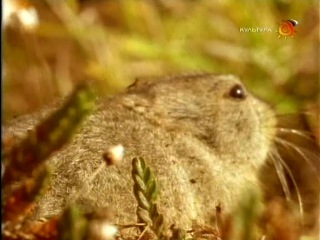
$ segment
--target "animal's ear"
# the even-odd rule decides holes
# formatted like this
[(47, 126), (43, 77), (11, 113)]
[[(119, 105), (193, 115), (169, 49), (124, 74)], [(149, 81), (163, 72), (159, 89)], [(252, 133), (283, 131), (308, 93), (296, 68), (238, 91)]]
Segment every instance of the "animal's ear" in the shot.
[(126, 89), (129, 90), (134, 88), (139, 85), (140, 85), (140, 81), (142, 81), (138, 78), (135, 78), (134, 82), (132, 82), (129, 86), (128, 85)]
[(157, 78), (153, 77), (155, 78), (147, 77), (138, 77), (140, 78), (135, 78), (134, 82), (129, 85), (126, 89), (127, 89), (127, 91), (133, 90), (146, 87), (150, 86), (151, 84), (157, 80)]

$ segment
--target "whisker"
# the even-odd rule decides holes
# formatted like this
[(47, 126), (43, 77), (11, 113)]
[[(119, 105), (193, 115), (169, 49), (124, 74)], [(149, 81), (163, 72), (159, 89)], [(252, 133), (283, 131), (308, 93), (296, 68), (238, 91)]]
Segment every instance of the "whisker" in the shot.
[[(309, 150), (303, 147), (299, 146), (299, 147), (292, 143), (286, 140), (282, 139), (278, 137), (275, 137), (275, 142), (282, 144), (282, 145), (288, 149), (290, 149), (287, 147), (291, 147), (294, 150), (305, 160), (308, 165), (309, 163), (309, 165), (316, 175), (317, 177), (318, 173), (316, 167), (315, 167), (306, 155), (307, 152), (310, 156), (311, 156), (317, 159), (320, 157), (313, 153)], [(318, 175), (318, 180), (320, 180), (320, 178)], [(303, 150), (301, 152), (301, 148)], [(305, 153), (304, 152), (303, 152), (304, 150), (305, 152)]]
[[(291, 196), (289, 188), (287, 182), (285, 178), (284, 170), (280, 160), (278, 162), (277, 160), (277, 156), (275, 152), (276, 151), (278, 150), (274, 149), (273, 150), (270, 155), (271, 158), (273, 162), (279, 179), (285, 195), (287, 201), (290, 202), (291, 202)], [(280, 156), (279, 154), (279, 156), (278, 159)]]
[(314, 140), (314, 139), (313, 135), (309, 132), (295, 129), (279, 127), (276, 127), (277, 130), (279, 130), (279, 132), (291, 133), (305, 138), (309, 140)]
[[(294, 188), (295, 189), (298, 201), (299, 208), (301, 219), (301, 223), (303, 222), (304, 216), (304, 208), (302, 200), (302, 197), (298, 186), (292, 173), (292, 172), (289, 167), (281, 157), (277, 149), (274, 149), (274, 153), (277, 158), (281, 164), (280, 163), (283, 172), (283, 170), (282, 166), (284, 167), (289, 176), (292, 181)], [(285, 181), (285, 185), (288, 189), (287, 181), (285, 180), (284, 180)], [(279, 163), (276, 164), (279, 165)], [(290, 198), (290, 200), (289, 203), (291, 200)], [(276, 167), (277, 169), (277, 166)], [(282, 185), (282, 182), (281, 183)]]

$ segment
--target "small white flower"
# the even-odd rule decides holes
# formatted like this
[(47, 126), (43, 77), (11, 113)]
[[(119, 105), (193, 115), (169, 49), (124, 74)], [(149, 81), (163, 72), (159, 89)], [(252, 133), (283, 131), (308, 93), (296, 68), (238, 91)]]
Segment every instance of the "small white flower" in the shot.
[(17, 0), (5, 0), (2, 5), (3, 9), (3, 22), (4, 26), (10, 24), (11, 18), (14, 14), (15, 15), (24, 27), (28, 30), (33, 30), (39, 23), (38, 15), (36, 9), (28, 4), (22, 4)]
[(114, 227), (116, 226), (109, 224), (111, 223), (103, 223), (101, 227), (101, 235), (102, 239), (108, 240), (113, 239), (115, 235), (116, 235), (118, 231), (117, 227)]
[(118, 145), (117, 145), (110, 147), (107, 151), (103, 156), (108, 166), (109, 165), (115, 165), (119, 163), (123, 159), (124, 155), (124, 147), (120, 144)]
[(16, 5), (12, 2), (14, 1), (12, 1), (7, 0), (2, 2), (3, 15), (2, 20), (3, 20), (3, 24), (6, 25), (9, 23), (9, 20), (11, 16), (17, 9)]
[(38, 26), (39, 22), (38, 16), (37, 12), (35, 8), (29, 8), (25, 9), (22, 9), (16, 13), (18, 18), (25, 28), (28, 29), (32, 30), (33, 29), (37, 26)]
[(106, 221), (98, 221), (94, 220), (96, 221), (92, 221), (89, 226), (89, 239), (109, 240), (113, 240), (118, 231), (117, 227), (111, 224), (110, 222)]

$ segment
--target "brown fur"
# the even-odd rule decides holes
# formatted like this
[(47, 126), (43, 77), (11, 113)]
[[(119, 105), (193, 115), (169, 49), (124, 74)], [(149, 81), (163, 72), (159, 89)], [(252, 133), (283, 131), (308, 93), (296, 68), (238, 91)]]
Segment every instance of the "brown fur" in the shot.
[[(225, 211), (230, 212), (236, 207), (236, 203), (247, 189), (260, 189), (257, 177), (258, 171), (265, 162), (275, 134), (275, 117), (273, 111), (265, 104), (248, 93), (244, 99), (238, 99), (230, 96), (230, 90), (237, 84), (243, 85), (239, 79), (231, 75), (196, 74), (166, 78), (157, 81), (137, 82), (123, 93), (110, 98), (97, 100), (97, 109), (87, 118), (70, 144), (50, 158), (49, 163), (53, 170), (53, 179), (48, 192), (39, 199), (36, 217), (48, 217), (58, 213), (70, 202), (76, 201), (86, 210), (98, 207), (108, 207), (114, 211), (117, 223), (130, 223), (136, 221), (135, 213), (136, 205), (132, 190), (131, 167), (131, 158), (138, 156), (144, 157), (156, 175), (160, 190), (159, 205), (166, 218), (180, 226), (189, 227), (193, 222), (200, 223), (209, 222), (214, 215), (216, 206), (220, 203)], [(5, 134), (23, 135), (54, 108), (51, 107), (37, 114), (19, 118), (5, 128)], [(122, 144), (125, 149), (125, 157), (118, 166), (106, 167), (90, 182), (89, 179), (102, 163), (102, 155), (111, 145)]]

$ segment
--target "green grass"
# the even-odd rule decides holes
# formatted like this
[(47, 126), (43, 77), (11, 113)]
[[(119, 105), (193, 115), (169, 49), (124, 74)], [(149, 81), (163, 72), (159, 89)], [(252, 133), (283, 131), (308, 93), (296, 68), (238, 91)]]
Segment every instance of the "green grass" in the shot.
[[(319, 22), (318, 1), (254, 1), (250, 0), (240, 1), (184, 1), (180, 0), (164, 1), (80, 1), (58, 1), (47, 1), (32, 1), (40, 16), (39, 27), (34, 31), (27, 31), (16, 25), (7, 28), (4, 34), (4, 116), (6, 120), (15, 115), (31, 111), (50, 101), (57, 96), (63, 96), (70, 92), (75, 84), (84, 78), (92, 79), (101, 90), (100, 95), (108, 95), (119, 91), (138, 77), (158, 76), (183, 72), (206, 71), (221, 73), (232, 73), (240, 76), (250, 89), (276, 106), (280, 112), (294, 112), (300, 110), (307, 103), (316, 101), (319, 90), (319, 43), (318, 34)], [(281, 39), (276, 32), (281, 21), (291, 18), (298, 20), (295, 38)], [(272, 32), (252, 33), (242, 33), (239, 28), (255, 28), (266, 27), (272, 29)]]

